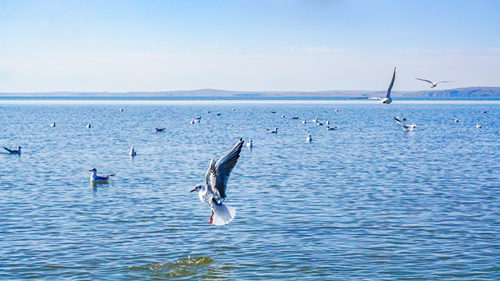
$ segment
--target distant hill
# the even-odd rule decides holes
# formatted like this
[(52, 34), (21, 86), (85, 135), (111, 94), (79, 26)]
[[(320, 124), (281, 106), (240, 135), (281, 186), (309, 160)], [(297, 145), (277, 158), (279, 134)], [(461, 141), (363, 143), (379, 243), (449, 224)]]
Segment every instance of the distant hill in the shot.
[[(307, 91), (236, 91), (213, 89), (199, 89), (197, 90), (175, 91), (145, 92), (72, 92), (68, 91), (54, 92), (24, 93), (0, 93), (0, 97), (71, 97), (75, 98), (108, 97), (140, 97), (173, 98), (177, 97), (181, 98), (198, 97), (240, 98), (244, 99), (249, 98), (349, 98), (366, 99), (372, 97), (381, 97), (385, 95), (385, 91), (336, 90), (305, 92)], [(392, 97), (419, 98), (430, 98), (467, 99), (483, 99), (487, 98), (492, 99), (500, 99), (500, 87), (471, 87), (467, 88), (463, 88), (440, 90), (416, 91), (393, 91)]]

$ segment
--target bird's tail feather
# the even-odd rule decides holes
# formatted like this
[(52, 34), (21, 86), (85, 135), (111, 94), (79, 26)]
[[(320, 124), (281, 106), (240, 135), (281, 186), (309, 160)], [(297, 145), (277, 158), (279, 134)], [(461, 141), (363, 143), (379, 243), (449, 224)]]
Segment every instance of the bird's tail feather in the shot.
[(222, 204), (218, 205), (214, 204), (213, 211), (214, 211), (213, 222), (216, 226), (220, 226), (225, 225), (231, 222), (235, 216), (236, 214), (236, 208), (231, 207), (224, 204)]

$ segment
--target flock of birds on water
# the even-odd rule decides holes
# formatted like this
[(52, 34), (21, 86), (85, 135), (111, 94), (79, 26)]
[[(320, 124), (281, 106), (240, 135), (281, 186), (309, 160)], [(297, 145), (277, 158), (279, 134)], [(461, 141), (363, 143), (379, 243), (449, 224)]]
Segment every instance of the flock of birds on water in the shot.
[[(226, 198), (226, 190), (229, 177), (239, 158), (244, 142), (241, 138), (233, 147), (229, 150), (216, 162), (211, 159), (205, 175), (205, 185), (199, 184), (194, 187), (190, 192), (197, 192), (201, 202), (205, 203), (212, 211), (209, 223), (219, 226), (228, 224), (233, 220), (236, 214), (236, 209), (223, 203)], [(90, 181), (92, 185), (99, 184), (106, 184), (115, 174), (101, 176), (97, 175), (97, 169), (93, 168), (88, 171), (91, 172)], [(397, 124), (401, 125), (405, 132), (411, 132), (416, 128), (416, 124), (406, 124), (407, 118), (400, 116), (393, 117)], [(392, 103), (391, 92), (396, 76), (396, 68), (394, 68), (392, 79), (386, 94), (385, 98), (377, 98), (384, 104), (388, 104)], [(330, 127), (330, 120), (322, 121), (315, 117), (311, 122), (318, 126), (326, 125), (326, 130), (332, 131), (338, 128), (336, 126)], [(3, 148), (10, 154), (21, 155), (21, 145), (15, 149), (11, 149), (4, 146)], [(434, 82), (426, 79), (416, 78), (417, 79), (431, 84), (431, 88), (435, 88), (438, 84), (453, 81), (442, 81)], [(137, 155), (134, 146), (131, 146), (128, 156), (133, 157)], [(272, 129), (267, 129), (268, 133), (273, 134), (278, 134), (279, 127)], [(189, 123), (192, 124), (200, 123), (202, 117), (197, 117)], [(250, 138), (246, 145), (249, 149), (253, 149), (253, 142)], [(155, 133), (163, 132), (166, 128), (154, 128)], [(306, 137), (306, 142), (312, 142), (312, 135), (310, 134)], [(49, 127), (56, 127), (56, 123), (52, 122)], [(85, 128), (91, 129), (92, 125), (88, 123)], [(482, 128), (482, 125), (476, 123), (476, 128)], [(299, 119), (299, 116), (292, 116), (291, 119)], [(306, 125), (308, 121), (304, 119), (302, 123)], [(460, 121), (456, 118), (453, 122), (457, 123)], [(280, 116), (285, 119), (285, 114)], [(234, 107), (231, 111), (237, 111)], [(208, 109), (206, 113), (212, 113)], [(271, 111), (274, 115), (277, 111)], [(219, 117), (222, 113), (216, 113)], [(120, 108), (120, 112), (125, 111)]]

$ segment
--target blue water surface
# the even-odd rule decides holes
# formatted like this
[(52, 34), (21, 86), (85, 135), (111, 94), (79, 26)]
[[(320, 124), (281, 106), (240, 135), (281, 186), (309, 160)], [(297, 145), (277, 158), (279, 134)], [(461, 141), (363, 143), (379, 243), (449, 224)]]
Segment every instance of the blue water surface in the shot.
[[(0, 104), (0, 145), (10, 147), (23, 146), (22, 156), (0, 153), (0, 279), (145, 280), (179, 279), (258, 280), (498, 280), (500, 271), (500, 103), (433, 103), (421, 102), (385, 105), (374, 102), (281, 102), (153, 101), (146, 104), (119, 101), (27, 102), (20, 100), (10, 103), (4, 100)], [(218, 227), (209, 224), (210, 211), (190, 189), (202, 182), (210, 159), (224, 154), (240, 137), (254, 142), (253, 151), (245, 147), (229, 181), (226, 204), (237, 208), (236, 218), (228, 226)], [(108, 185), (91, 186), (88, 170), (94, 167), (102, 174), (117, 173)], [(406, 132), (392, 119), (401, 115), (418, 125), (414, 132)], [(330, 120), (337, 130), (329, 131), (310, 122), (316, 117)], [(132, 144), (139, 155), (132, 159), (127, 154)], [(279, 127), (279, 135), (270, 135), (265, 129)], [(154, 127), (166, 127), (165, 133), (154, 133)], [(189, 124), (196, 116), (201, 116), (200, 124)], [(312, 143), (305, 142), (308, 134), (312, 134)]]

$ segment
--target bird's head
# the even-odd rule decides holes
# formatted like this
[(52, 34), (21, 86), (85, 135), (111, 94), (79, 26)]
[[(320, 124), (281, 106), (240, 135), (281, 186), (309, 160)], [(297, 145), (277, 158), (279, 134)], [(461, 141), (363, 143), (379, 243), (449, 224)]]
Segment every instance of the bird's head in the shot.
[(198, 191), (203, 189), (203, 185), (197, 185), (190, 191), (193, 192)]
[(96, 172), (96, 168), (93, 168), (88, 171), (92, 172)]

